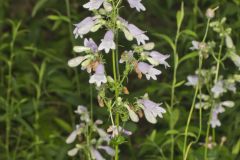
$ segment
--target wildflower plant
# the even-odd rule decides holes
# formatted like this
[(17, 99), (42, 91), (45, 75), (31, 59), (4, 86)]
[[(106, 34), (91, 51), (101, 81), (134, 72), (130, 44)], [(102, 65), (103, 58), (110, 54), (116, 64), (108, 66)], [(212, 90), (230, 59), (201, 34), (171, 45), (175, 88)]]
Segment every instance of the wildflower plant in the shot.
[[(140, 112), (143, 112), (147, 120), (151, 123), (157, 123), (157, 117), (162, 118), (166, 110), (163, 108), (161, 103), (156, 103), (150, 100), (147, 93), (143, 97), (132, 100), (129, 100), (124, 97), (125, 94), (129, 94), (126, 81), (129, 74), (135, 71), (138, 78), (141, 79), (145, 76), (147, 80), (157, 80), (157, 77), (162, 73), (157, 67), (162, 64), (166, 68), (171, 66), (166, 61), (170, 55), (166, 55), (154, 50), (155, 43), (149, 42), (149, 38), (146, 34), (146, 32), (140, 29), (123, 18), (119, 15), (122, 5), (122, 0), (91, 0), (88, 2), (82, 6), (92, 12), (92, 16), (86, 17), (80, 22), (74, 25), (75, 27), (74, 32), (75, 38), (84, 38), (84, 45), (76, 46), (72, 49), (81, 55), (68, 60), (69, 67), (76, 67), (81, 66), (81, 70), (86, 70), (89, 74), (89, 83), (94, 85), (96, 89), (98, 102), (100, 107), (105, 107), (109, 114), (111, 120), (111, 124), (107, 131), (112, 133), (107, 142), (115, 148), (110, 150), (109, 146), (96, 145), (95, 150), (91, 142), (94, 136), (85, 134), (85, 128), (89, 128), (90, 132), (95, 130), (99, 130), (93, 121), (93, 119), (86, 116), (87, 114), (86, 108), (79, 106), (79, 108), (76, 112), (82, 116), (82, 121), (71, 134), (67, 140), (67, 143), (73, 142), (76, 138), (84, 133), (88, 140), (87, 150), (85, 152), (89, 159), (93, 158), (99, 160), (104, 159), (96, 148), (105, 150), (110, 156), (114, 156), (116, 160), (119, 160), (119, 145), (125, 141), (123, 134), (130, 136), (132, 133), (119, 125), (131, 119), (134, 122), (139, 122)], [(123, 34), (128, 41), (133, 43), (132, 48), (123, 50), (119, 49), (118, 35)], [(96, 32), (103, 29), (106, 33), (98, 44), (91, 38), (87, 38), (87, 34), (90, 32)], [(130, 7), (136, 9), (138, 12), (147, 10), (146, 9), (140, 0), (127, 0)], [(83, 147), (84, 143), (80, 143), (74, 148), (68, 152), (70, 156), (75, 156)], [(112, 67), (113, 73), (107, 73), (105, 66), (110, 65), (106, 58), (108, 56), (112, 56)], [(101, 139), (104, 137), (100, 136), (105, 131), (101, 130), (99, 134)], [(121, 72), (119, 65), (123, 65), (124, 68)], [(98, 145), (98, 141), (95, 140)]]
[[(216, 138), (215, 128), (221, 126), (221, 122), (219, 116), (224, 113), (226, 109), (234, 107), (235, 103), (230, 99), (226, 99), (224, 95), (230, 92), (234, 95), (236, 93), (239, 74), (230, 74), (225, 77), (227, 75), (221, 75), (222, 68), (225, 69), (224, 62), (230, 59), (234, 65), (238, 68), (239, 66), (239, 55), (237, 55), (235, 47), (233, 41), (231, 37), (231, 28), (227, 27), (226, 22), (227, 19), (224, 17), (219, 20), (214, 20), (215, 16), (215, 11), (219, 8), (217, 7), (213, 9), (208, 9), (206, 12), (206, 16), (208, 19), (206, 33), (202, 42), (192, 41), (192, 46), (189, 50), (195, 50), (198, 52), (199, 60), (199, 67), (197, 71), (196, 69), (195, 75), (188, 75), (186, 86), (192, 86), (195, 88), (195, 92), (185, 131), (184, 151), (183, 158), (187, 159), (189, 150), (190, 150), (192, 144), (197, 143), (201, 135), (202, 129), (202, 117), (207, 115), (202, 115), (202, 110), (209, 110), (209, 117), (207, 123), (206, 135), (204, 144), (205, 148), (204, 155), (204, 159), (208, 159), (208, 149), (212, 149), (216, 144)], [(193, 141), (187, 146), (188, 129), (190, 121), (194, 108), (199, 109), (199, 120), (200, 118), (199, 127), (199, 134), (195, 141)], [(209, 27), (218, 35), (218, 39), (206, 42), (207, 34)], [(211, 64), (210, 68), (203, 68), (204, 63), (209, 59), (213, 61)], [(212, 128), (212, 133), (210, 129), (210, 128)], [(214, 146), (210, 144), (215, 144)]]

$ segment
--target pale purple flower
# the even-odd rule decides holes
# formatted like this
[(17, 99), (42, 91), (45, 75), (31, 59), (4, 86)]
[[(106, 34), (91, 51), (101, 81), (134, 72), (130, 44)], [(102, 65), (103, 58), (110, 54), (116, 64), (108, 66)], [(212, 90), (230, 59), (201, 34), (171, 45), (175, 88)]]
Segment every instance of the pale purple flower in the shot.
[(138, 103), (142, 105), (141, 106), (144, 112), (144, 114), (146, 118), (149, 122), (154, 124), (157, 123), (157, 119), (156, 119), (158, 115), (161, 119), (163, 117), (162, 113), (166, 113), (166, 110), (164, 108), (160, 107), (161, 104), (156, 103), (148, 99), (145, 98), (143, 99), (138, 100)]
[(84, 35), (88, 33), (89, 33), (92, 28), (96, 23), (96, 17), (87, 17), (79, 23), (74, 25), (76, 27), (73, 32), (73, 33), (75, 36), (75, 38), (78, 38), (79, 35), (82, 39), (83, 35)]
[(149, 81), (151, 77), (153, 80), (157, 80), (157, 77), (156, 76), (161, 74), (161, 71), (156, 69), (151, 65), (148, 64), (144, 62), (139, 62), (137, 65), (137, 70), (141, 72), (143, 75), (144, 73), (146, 77)]
[(146, 9), (141, 2), (141, 0), (128, 0), (128, 2), (131, 8), (136, 8), (136, 9), (139, 13), (141, 10), (145, 11)]
[(109, 53), (110, 49), (115, 49), (116, 47), (115, 43), (114, 42), (114, 35), (112, 31), (110, 30), (108, 31), (107, 31), (104, 37), (105, 38), (100, 41), (102, 41), (101, 44), (100, 44), (98, 49), (101, 50), (105, 50), (106, 53)]
[(87, 108), (85, 106), (79, 105), (77, 109), (76, 111), (75, 109), (75, 113), (79, 114), (80, 116), (80, 118), (82, 121), (89, 122), (90, 120), (89, 114)]
[(220, 127), (221, 125), (221, 123), (219, 119), (218, 118), (218, 113), (214, 111), (213, 110), (210, 122), (212, 128)]
[(89, 40), (85, 38), (84, 41), (84, 46), (90, 48), (93, 53), (97, 53), (98, 51), (98, 47), (95, 42), (94, 42), (92, 38), (89, 39)]
[(99, 88), (102, 83), (106, 83), (107, 81), (107, 79), (104, 72), (105, 72), (104, 70), (104, 66), (103, 64), (99, 64), (96, 69), (95, 74), (93, 74), (90, 78), (89, 83), (95, 83)]
[(189, 86), (196, 86), (198, 83), (198, 76), (196, 75), (191, 75), (187, 76), (188, 83), (187, 81), (186, 85)]
[(211, 90), (214, 95), (215, 98), (219, 97), (220, 95), (226, 91), (226, 89), (225, 91), (223, 84), (224, 86), (223, 81), (218, 81), (212, 88)]
[(93, 148), (90, 149), (90, 150), (92, 158), (96, 160), (105, 160), (105, 159), (97, 149)]
[(80, 125), (76, 125), (76, 127), (74, 131), (70, 134), (66, 140), (66, 143), (69, 144), (73, 143), (75, 140), (78, 134), (80, 134), (80, 127), (81, 129)]
[(192, 47), (190, 47), (190, 50), (199, 50), (199, 46), (200, 42), (196, 41), (192, 41)]
[(108, 146), (99, 146), (98, 149), (101, 149), (105, 151), (108, 155), (113, 156), (115, 155), (115, 150), (112, 148)]
[(169, 55), (164, 55), (156, 51), (153, 51), (149, 53), (149, 55), (151, 58), (152, 59), (148, 59), (151, 64), (152, 61), (152, 64), (156, 66), (157, 65), (161, 64), (165, 66), (165, 68), (170, 67), (168, 63), (167, 64), (166, 59), (167, 59), (171, 56)]
[(144, 34), (145, 32), (139, 29), (139, 28), (132, 24), (128, 24), (127, 27), (130, 33), (137, 41), (138, 45), (143, 44), (145, 44), (145, 41), (149, 40), (149, 37), (148, 37)]
[(83, 7), (89, 9), (91, 12), (91, 10), (95, 10), (100, 8), (104, 1), (105, 0), (90, 0), (89, 2), (83, 5)]
[(219, 119), (218, 118), (219, 113), (221, 113), (225, 112), (225, 108), (223, 107), (228, 107), (230, 108), (235, 106), (233, 105), (235, 105), (233, 101), (224, 101), (222, 102), (221, 102), (215, 105), (213, 109), (211, 118), (210, 123), (212, 128), (216, 128), (218, 125), (218, 127), (221, 126), (221, 123)]
[(237, 87), (236, 89), (236, 84), (235, 83), (230, 81), (226, 81), (225, 83), (226, 87), (228, 90), (234, 92), (232, 93), (236, 93)]

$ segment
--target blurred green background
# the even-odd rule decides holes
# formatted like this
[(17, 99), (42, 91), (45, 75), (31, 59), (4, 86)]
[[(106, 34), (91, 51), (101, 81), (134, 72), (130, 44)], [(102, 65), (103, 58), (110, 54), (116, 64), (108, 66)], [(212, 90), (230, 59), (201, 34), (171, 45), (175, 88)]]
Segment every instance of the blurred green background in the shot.
[[(74, 159), (67, 156), (67, 150), (72, 147), (64, 143), (66, 138), (78, 121), (78, 117), (73, 112), (79, 104), (90, 106), (90, 94), (87, 73), (83, 72), (78, 68), (74, 70), (67, 66), (67, 60), (75, 56), (72, 50), (74, 45), (82, 45), (82, 40), (72, 38), (73, 24), (77, 23), (91, 13), (81, 6), (88, 0), (0, 0), (0, 160), (6, 160), (8, 155), (13, 160), (57, 160)], [(234, 30), (232, 35), (238, 50), (240, 46), (240, 0), (185, 0), (185, 16), (182, 29), (188, 29), (188, 34), (180, 39), (179, 46), (179, 55), (183, 56), (190, 52), (189, 48), (193, 39), (199, 40), (203, 37), (206, 21), (205, 14), (206, 8), (219, 6), (216, 17), (220, 18), (225, 16), (228, 18), (227, 23)], [(164, 33), (173, 39), (176, 31), (176, 13), (181, 5), (181, 0), (143, 0), (143, 4), (147, 7), (147, 11), (139, 13), (134, 10), (130, 10), (126, 1), (120, 12), (121, 16), (148, 32), (147, 33), (156, 44), (156, 49), (167, 54), (172, 54), (169, 45), (159, 37), (158, 33)], [(169, 152), (168, 145), (169, 135), (166, 134), (168, 117), (167, 116), (156, 125), (150, 125), (144, 119), (137, 124), (129, 122), (126, 126), (134, 132), (133, 136), (121, 148), (121, 159), (128, 160), (154, 160), (161, 159), (162, 149), (168, 157)], [(217, 141), (220, 141), (222, 136), (227, 136), (226, 146), (213, 150), (209, 153), (213, 160), (239, 160), (240, 136), (240, 106), (239, 91), (235, 96), (229, 95), (236, 103), (236, 107), (226, 112), (222, 118), (222, 127), (217, 129)], [(170, 89), (169, 85), (172, 79), (172, 68), (166, 70), (162, 68), (163, 73), (157, 81), (138, 80), (135, 73), (130, 75), (128, 86), (130, 93), (129, 99), (142, 95), (147, 91), (152, 99), (158, 102), (169, 102)], [(191, 88), (184, 86), (177, 89), (176, 94), (177, 100), (182, 103), (176, 107), (176, 129), (183, 132), (189, 110), (193, 93)], [(181, 65), (177, 76), (179, 81), (185, 80), (187, 75), (194, 73), (197, 66), (197, 59), (191, 59)], [(104, 129), (110, 124), (106, 109), (98, 107), (94, 92), (94, 117), (104, 120)], [(190, 159), (200, 160), (203, 148), (200, 144), (196, 144), (190, 154)], [(179, 139), (176, 143), (176, 158), (180, 160), (183, 140)], [(86, 36), (93, 37), (98, 43), (103, 35), (103, 31)], [(120, 45), (125, 46), (131, 46), (124, 39), (120, 37)], [(198, 121), (193, 118), (196, 126), (192, 126), (192, 132), (196, 131)], [(222, 73), (231, 71), (231, 62)], [(208, 39), (216, 36), (211, 31)], [(107, 69), (107, 73), (111, 74), (111, 69)], [(168, 62), (172, 64), (171, 57)]]

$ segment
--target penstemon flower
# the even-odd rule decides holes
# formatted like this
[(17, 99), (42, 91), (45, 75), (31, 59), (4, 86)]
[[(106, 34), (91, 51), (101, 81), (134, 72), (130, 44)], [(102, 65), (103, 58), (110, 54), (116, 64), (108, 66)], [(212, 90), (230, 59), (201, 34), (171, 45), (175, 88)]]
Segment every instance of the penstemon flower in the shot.
[(188, 83), (187, 81), (186, 85), (189, 86), (196, 86), (197, 85), (199, 80), (198, 81), (199, 77), (196, 75), (191, 75), (187, 76)]
[(148, 64), (144, 62), (141, 62), (137, 63), (135, 70), (138, 75), (139, 78), (141, 79), (143, 73), (146, 77), (148, 81), (149, 80), (150, 80), (151, 77), (153, 80), (157, 80), (157, 77), (156, 76), (161, 74), (161, 71), (157, 69), (156, 69), (151, 65)]
[(76, 28), (74, 29), (73, 33), (75, 36), (75, 38), (78, 38), (80, 36), (82, 38), (84, 37), (82, 36), (90, 32), (92, 28), (93, 28), (96, 23), (97, 25), (97, 18), (99, 17), (94, 16), (96, 17), (88, 17), (81, 21), (80, 23), (76, 24), (75, 25)]
[(100, 41), (102, 41), (101, 44), (100, 44), (98, 49), (101, 51), (101, 50), (105, 50), (106, 53), (109, 53), (110, 49), (115, 49), (116, 47), (114, 40), (114, 35), (112, 31), (110, 30), (108, 31), (107, 31), (104, 37), (105, 38)]
[(132, 24), (129, 24), (128, 23), (127, 28), (132, 36), (137, 40), (137, 44), (139, 45), (141, 44), (145, 44), (145, 43), (147, 42), (144, 42), (149, 40), (149, 37), (144, 34), (145, 32), (139, 29), (139, 28)]
[[(76, 125), (76, 129), (70, 134), (66, 140), (67, 145), (68, 144), (73, 143), (77, 140), (77, 137), (87, 137), (88, 135), (88, 130), (91, 129), (91, 131), (96, 133), (98, 135), (96, 138), (92, 137), (91, 142), (90, 144), (87, 144), (83, 141), (75, 145), (75, 147), (69, 150), (68, 153), (69, 156), (73, 156), (77, 155), (80, 150), (84, 150), (87, 147), (90, 151), (92, 159), (102, 160), (106, 159), (101, 155), (100, 151), (105, 151), (106, 154), (110, 156), (114, 156), (115, 152), (115, 150), (108, 145), (110, 141), (110, 135), (106, 133), (103, 129), (99, 128), (98, 125), (102, 124), (102, 121), (100, 120), (95, 121), (95, 123), (91, 123), (93, 122), (89, 119), (89, 113), (86, 107), (79, 105), (75, 113), (79, 115), (80, 117), (81, 123), (78, 125)], [(88, 128), (87, 130), (85, 129)]]
[(218, 98), (219, 96), (225, 92), (227, 91), (225, 90), (223, 84), (224, 86), (223, 81), (218, 81), (212, 88), (211, 90), (214, 95), (214, 98)]
[(138, 102), (140, 105), (140, 106), (143, 110), (146, 118), (149, 122), (155, 124), (153, 123), (157, 123), (157, 119), (155, 118), (159, 117), (161, 118), (163, 117), (163, 113), (166, 113), (166, 110), (164, 108), (160, 107), (161, 104), (156, 103), (148, 99), (148, 95), (146, 93), (143, 98), (144, 99), (139, 99)]
[(91, 10), (95, 10), (99, 9), (105, 0), (90, 0), (89, 2), (83, 5), (83, 7), (89, 9), (91, 12)]
[(164, 55), (156, 51), (153, 51), (149, 53), (150, 58), (147, 58), (150, 63), (156, 66), (161, 64), (165, 66), (165, 68), (170, 67), (170, 65), (166, 62), (166, 58), (167, 59), (171, 56), (169, 55)]
[(147, 10), (146, 9), (141, 2), (141, 0), (127, 0), (131, 8), (137, 8), (135, 9), (139, 12), (142, 10), (143, 11)]
[(90, 78), (89, 83), (95, 83), (99, 88), (102, 83), (106, 83), (107, 81), (107, 79), (105, 75), (104, 66), (103, 64), (98, 64), (97, 68), (96, 66), (95, 74), (93, 74)]

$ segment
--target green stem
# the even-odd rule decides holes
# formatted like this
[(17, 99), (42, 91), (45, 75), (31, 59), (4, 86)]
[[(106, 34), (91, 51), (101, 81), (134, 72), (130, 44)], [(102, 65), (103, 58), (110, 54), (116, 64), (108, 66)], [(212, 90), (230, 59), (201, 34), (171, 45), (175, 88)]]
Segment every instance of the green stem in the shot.
[[(201, 81), (200, 83), (201, 76), (202, 62), (203, 64), (202, 55), (200, 51), (199, 56), (199, 57), (198, 78), (199, 80), (197, 85), (195, 89), (195, 93), (193, 99), (190, 111), (188, 118), (187, 123), (184, 134), (184, 141), (183, 154), (183, 158), (184, 160), (187, 159), (187, 156), (192, 144), (196, 143), (200, 137), (202, 128), (202, 121), (201, 119), (202, 115), (201, 102), (201, 98), (200, 101), (200, 112), (199, 110), (200, 117), (200, 121), (199, 123), (200, 127), (197, 139), (193, 142), (191, 142), (189, 146), (187, 148), (187, 150), (186, 150), (188, 134), (188, 131), (191, 119), (194, 109), (198, 92), (200, 92), (200, 97), (201, 95)], [(202, 43), (205, 43), (209, 28), (210, 20), (208, 18), (207, 25), (203, 40), (202, 39)]]
[[(173, 110), (174, 104), (175, 91), (175, 87), (177, 80), (176, 76), (177, 74), (178, 64), (178, 60), (177, 45), (180, 33), (180, 25), (177, 30), (176, 36), (175, 39), (175, 44), (173, 56), (174, 60), (174, 64), (173, 79), (171, 89), (171, 102), (170, 106), (171, 112), (172, 113)], [(171, 135), (171, 160), (174, 160), (174, 143), (175, 145), (174, 139), (174, 135)], [(173, 130), (174, 128), (174, 127), (171, 122), (170, 126), (170, 130)], [(171, 114), (171, 116), (172, 118), (172, 114)]]
[[(220, 66), (221, 60), (222, 50), (224, 42), (224, 37), (221, 38), (221, 43), (220, 43), (218, 55), (217, 60), (217, 65), (216, 72), (214, 80), (215, 85), (216, 84), (218, 80), (219, 76)], [(214, 101), (213, 99), (212, 107), (211, 109), (209, 118), (208, 123), (207, 131), (205, 141), (205, 147), (204, 156), (204, 160), (208, 160), (208, 148), (207, 146), (209, 142), (209, 138), (210, 126), (210, 121), (212, 117), (213, 107)], [(215, 135), (214, 136), (215, 138)]]

